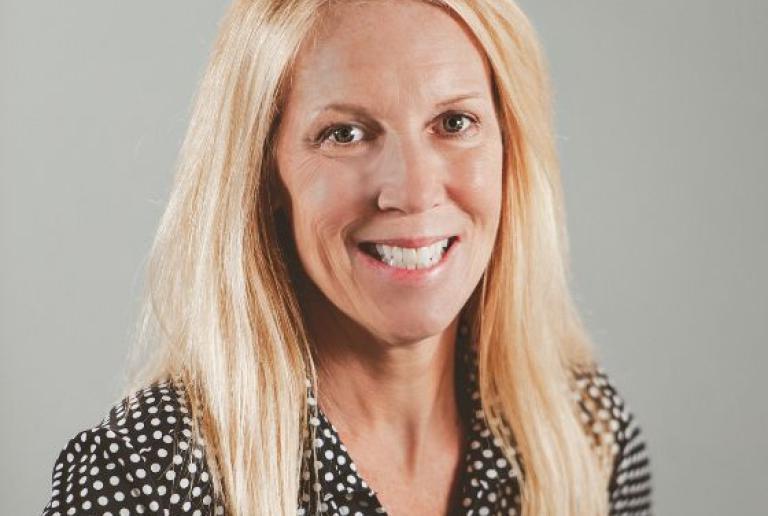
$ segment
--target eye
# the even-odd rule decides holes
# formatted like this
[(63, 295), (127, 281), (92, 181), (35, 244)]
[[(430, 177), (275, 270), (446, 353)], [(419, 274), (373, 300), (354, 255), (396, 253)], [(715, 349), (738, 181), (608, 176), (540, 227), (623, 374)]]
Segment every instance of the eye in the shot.
[(355, 125), (345, 124), (340, 125), (334, 125), (324, 130), (319, 137), (319, 143), (322, 144), (328, 142), (333, 145), (348, 146), (354, 145), (363, 140), (364, 134), (363, 129)]
[(465, 137), (474, 129), (475, 129), (479, 122), (476, 118), (468, 114), (459, 112), (449, 112), (442, 116), (440, 123), (441, 131), (445, 133), (450, 137)]

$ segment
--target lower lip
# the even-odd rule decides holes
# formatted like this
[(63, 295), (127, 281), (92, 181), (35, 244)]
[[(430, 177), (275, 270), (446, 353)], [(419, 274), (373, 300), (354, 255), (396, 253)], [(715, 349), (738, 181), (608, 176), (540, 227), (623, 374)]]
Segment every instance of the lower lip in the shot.
[(356, 257), (361, 260), (364, 266), (388, 280), (392, 281), (405, 285), (421, 285), (435, 281), (448, 266), (451, 262), (456, 249), (462, 243), (457, 237), (452, 244), (444, 253), (439, 262), (428, 267), (411, 269), (393, 267), (380, 260), (373, 257), (368, 254), (355, 245), (354, 248)]

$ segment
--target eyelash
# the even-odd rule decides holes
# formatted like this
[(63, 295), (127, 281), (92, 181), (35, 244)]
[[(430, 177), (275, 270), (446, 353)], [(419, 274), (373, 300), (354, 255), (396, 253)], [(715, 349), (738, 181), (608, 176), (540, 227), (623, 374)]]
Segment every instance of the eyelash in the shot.
[[(332, 143), (329, 139), (335, 130), (347, 127), (352, 128), (356, 128), (364, 130), (361, 126), (354, 124), (333, 124), (323, 129), (315, 139), (315, 145), (319, 147), (327, 144), (340, 147), (353, 147), (365, 143), (368, 139), (366, 138), (348, 143)], [(469, 120), (471, 125), (478, 127), (480, 123), (479, 119), (475, 116), (468, 113), (455, 111), (445, 113), (439, 117), (440, 121), (453, 116), (461, 116)], [(469, 128), (456, 133), (447, 132), (443, 134), (449, 138), (454, 139), (464, 139), (468, 137)]]

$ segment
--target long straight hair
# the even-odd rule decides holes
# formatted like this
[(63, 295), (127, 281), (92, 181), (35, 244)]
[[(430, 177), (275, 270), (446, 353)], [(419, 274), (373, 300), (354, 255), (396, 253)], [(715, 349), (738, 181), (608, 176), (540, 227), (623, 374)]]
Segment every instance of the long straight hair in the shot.
[[(306, 419), (306, 378), (317, 390), (315, 369), (284, 237), (286, 226), (275, 214), (275, 177), (274, 140), (293, 65), (302, 42), (312, 34), (329, 0), (238, 0), (229, 6), (193, 106), (190, 124), (179, 155), (172, 191), (149, 256), (145, 293), (125, 395), (167, 376), (181, 380), (186, 387), (196, 433), (204, 435), (213, 484), (230, 515), (296, 514)], [(491, 67), (504, 145), (502, 209), (495, 249), (482, 278), (466, 305), (478, 354), (480, 395), (492, 435), (498, 439), (510, 461), (523, 464), (522, 502), (523, 514), (606, 514), (609, 461), (605, 450), (590, 442), (574, 402), (574, 369), (595, 367), (592, 347), (569, 292), (568, 248), (558, 162), (553, 141), (550, 84), (536, 33), (525, 15), (512, 0), (432, 0), (469, 28), (484, 50)]]

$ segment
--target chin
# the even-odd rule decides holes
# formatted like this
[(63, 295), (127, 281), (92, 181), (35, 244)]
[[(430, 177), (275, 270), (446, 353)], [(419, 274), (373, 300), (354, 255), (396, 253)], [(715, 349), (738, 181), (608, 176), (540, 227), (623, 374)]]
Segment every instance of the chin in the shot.
[(401, 311), (388, 317), (386, 323), (381, 325), (378, 333), (384, 341), (394, 344), (402, 344), (414, 342), (435, 336), (440, 334), (448, 328), (458, 314), (459, 310), (454, 311), (436, 312), (431, 313), (414, 309), (407, 312)]

